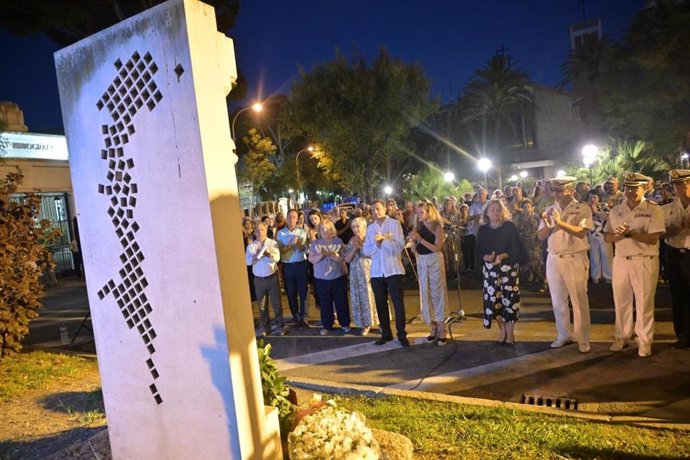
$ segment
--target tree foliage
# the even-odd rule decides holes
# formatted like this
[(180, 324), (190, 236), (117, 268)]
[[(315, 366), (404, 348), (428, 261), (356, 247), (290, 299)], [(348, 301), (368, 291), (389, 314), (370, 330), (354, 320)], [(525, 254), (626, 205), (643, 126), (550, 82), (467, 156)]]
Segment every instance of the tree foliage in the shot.
[(277, 170), (275, 159), (276, 148), (271, 139), (262, 135), (257, 129), (252, 128), (247, 135), (241, 139), (248, 148), (248, 152), (242, 156), (239, 163), (238, 174), (239, 181), (243, 187), (247, 189), (252, 195), (266, 196), (265, 183)]
[(443, 171), (436, 165), (432, 163), (427, 165), (418, 172), (414, 174), (405, 174), (403, 184), (403, 199), (416, 201), (422, 199), (430, 200), (435, 197), (442, 201), (444, 197), (451, 196), (459, 196), (466, 192), (472, 192), (472, 185), (468, 180), (464, 179), (459, 181), (448, 182), (444, 180)]
[(643, 139), (658, 153), (668, 155), (677, 152), (690, 129), (690, 45), (690, 1), (665, 1), (661, 0), (656, 6), (643, 10), (633, 23), (622, 41), (616, 45), (602, 75), (602, 88), (600, 100), (599, 121), (607, 132), (616, 137), (626, 139)]
[(395, 158), (406, 155), (404, 137), (410, 128), (428, 116), (435, 109), (428, 92), (430, 84), (421, 67), (392, 58), (382, 49), (370, 64), (361, 55), (356, 55), (350, 60), (338, 52), (333, 61), (318, 66), (309, 72), (300, 70), (300, 79), (292, 88), (293, 124), (303, 129), (321, 145), (324, 153), (332, 163), (332, 171), (338, 171), (340, 184), (346, 189), (358, 193), (362, 196), (371, 195), (383, 177), (389, 178), (397, 172), (393, 170)]
[(44, 291), (40, 281), (40, 276), (46, 268), (53, 265), (49, 255), (49, 251), (42, 243), (60, 236), (60, 232), (52, 228), (50, 222), (46, 220), (36, 223), (41, 199), (31, 194), (22, 202), (10, 201), (10, 195), (15, 192), (22, 179), (21, 174), (9, 173), (4, 180), (0, 180), (0, 358), (19, 351), (21, 347), (21, 340), (28, 333), (30, 321), (38, 316)]
[(502, 181), (501, 170), (502, 163), (501, 158), (507, 140), (506, 129), (515, 134), (519, 131), (516, 123), (522, 116), (531, 117), (536, 107), (533, 94), (529, 87), (529, 77), (526, 73), (516, 68), (513, 61), (503, 56), (492, 56), (484, 68), (476, 70), (465, 89), (465, 94), (459, 102), (465, 123), (475, 124), (476, 129), (482, 130), (482, 138), (488, 130), (488, 135), (492, 140), (491, 152), (494, 157), (494, 163), (499, 175), (499, 185)]

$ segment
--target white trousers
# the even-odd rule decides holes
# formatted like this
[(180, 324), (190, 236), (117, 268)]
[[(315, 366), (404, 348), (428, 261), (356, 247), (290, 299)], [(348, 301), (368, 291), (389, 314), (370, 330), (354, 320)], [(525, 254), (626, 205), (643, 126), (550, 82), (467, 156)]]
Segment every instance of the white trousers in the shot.
[(593, 237), (589, 237), (590, 249), (589, 253), (590, 267), (590, 277), (593, 279), (599, 279), (603, 278), (608, 280), (612, 279), (613, 243), (606, 243), (603, 238)]
[(659, 260), (657, 256), (646, 256), (628, 257), (615, 256), (613, 263), (613, 279), (612, 284), (615, 307), (615, 339), (631, 339), (633, 332), (633, 302), (635, 303), (636, 317), (634, 328), (634, 332), (641, 342), (651, 345), (653, 341), (654, 331), (654, 299), (657, 285), (659, 268)]
[[(589, 343), (591, 326), (589, 304), (587, 294), (587, 287), (589, 268), (589, 263), (587, 251), (575, 254), (562, 256), (547, 254), (546, 274), (553, 307), (557, 333), (557, 340), (566, 340), (573, 337), (578, 343)], [(572, 303), (573, 315), (573, 323), (570, 322), (570, 312), (568, 304), (568, 297)]]
[(416, 258), (419, 281), (420, 305), (422, 315), (425, 322), (429, 324), (433, 321), (444, 323), (446, 314), (447, 296), (446, 275), (443, 255), (440, 251), (435, 253), (421, 255), (417, 254)]

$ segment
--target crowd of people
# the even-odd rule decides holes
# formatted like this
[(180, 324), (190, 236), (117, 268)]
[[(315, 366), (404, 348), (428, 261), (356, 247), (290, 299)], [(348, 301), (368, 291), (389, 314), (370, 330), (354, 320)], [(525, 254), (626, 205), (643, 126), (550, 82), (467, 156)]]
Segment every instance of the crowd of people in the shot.
[[(590, 323), (588, 283), (611, 283), (615, 309), (615, 332), (610, 351), (619, 351), (637, 341), (639, 357), (650, 356), (654, 335), (654, 299), (657, 283), (669, 281), (672, 295), (674, 327), (678, 348), (690, 348), (690, 199), (690, 170), (678, 169), (669, 172), (669, 182), (655, 187), (653, 179), (638, 173), (625, 174), (622, 190), (616, 177), (610, 177), (597, 188), (568, 176), (537, 182), (531, 192), (521, 183), (491, 193), (481, 186), (459, 198), (453, 197), (407, 202), (402, 210), (394, 199), (359, 204), (355, 209), (337, 208), (326, 215), (315, 209), (306, 212), (292, 209), (286, 215), (264, 216), (255, 228), (252, 219), (245, 218), (243, 225), (250, 290), (260, 309), (259, 336), (288, 333), (291, 328), (310, 328), (308, 294), (310, 285), (321, 316), (321, 335), (329, 335), (337, 324), (345, 334), (357, 328), (362, 336), (379, 327), (381, 334), (374, 344), (381, 345), (394, 339), (389, 304), (393, 307), (397, 340), (404, 346), (409, 346), (406, 330), (403, 283), (406, 273), (413, 272), (419, 284), (421, 316), (430, 329), (427, 339), (442, 347), (447, 341), (447, 278), (474, 274), (483, 278), (483, 327), (498, 326), (497, 344), (512, 346), (515, 342), (515, 324), (519, 318), (521, 285), (551, 294), (557, 335), (550, 347), (558, 348), (575, 341), (581, 353), (590, 352)], [(292, 319), (289, 327), (282, 318), (281, 287), (286, 294)], [(275, 328), (270, 327), (269, 303), (273, 310)]]

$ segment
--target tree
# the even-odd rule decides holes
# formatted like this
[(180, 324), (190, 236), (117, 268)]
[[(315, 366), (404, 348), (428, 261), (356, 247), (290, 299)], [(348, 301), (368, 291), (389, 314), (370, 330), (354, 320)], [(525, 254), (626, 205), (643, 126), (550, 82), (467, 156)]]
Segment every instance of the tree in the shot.
[(466, 192), (472, 192), (472, 186), (470, 182), (464, 179), (457, 182), (448, 182), (444, 180), (443, 172), (437, 165), (430, 163), (415, 174), (405, 174), (403, 186), (403, 199), (415, 201), (422, 199), (430, 200), (435, 197), (442, 201), (445, 196), (458, 196)]
[(622, 41), (615, 46), (612, 56), (602, 74), (602, 86), (598, 119), (603, 128), (611, 135), (624, 139), (643, 139), (657, 154), (676, 155), (690, 129), (690, 51), (690, 1), (658, 1), (656, 6), (644, 9), (635, 20)]
[(495, 158), (494, 164), (498, 172), (499, 187), (502, 188), (501, 159), (506, 140), (506, 127), (516, 134), (518, 130), (514, 123), (522, 117), (528, 117), (532, 116), (536, 107), (533, 94), (529, 87), (529, 81), (527, 73), (516, 69), (512, 61), (504, 56), (493, 56), (484, 68), (476, 70), (466, 87), (464, 95), (459, 103), (464, 114), (463, 121), (466, 123), (479, 124), (484, 139), (488, 128), (493, 141), (492, 152)]
[(292, 88), (293, 124), (302, 129), (322, 146), (323, 153), (332, 163), (331, 171), (337, 172), (340, 185), (345, 189), (357, 192), (362, 196), (373, 196), (374, 187), (385, 178), (395, 177), (395, 159), (405, 155), (404, 137), (408, 130), (427, 117), (435, 107), (429, 96), (429, 82), (420, 66), (407, 64), (400, 60), (392, 58), (382, 49), (372, 63), (368, 64), (362, 56), (356, 55), (350, 61), (337, 51), (333, 61), (317, 66), (310, 73), (300, 69), (300, 79)]
[[(627, 172), (639, 172), (656, 179), (665, 178), (667, 172), (671, 167), (669, 162), (655, 155), (650, 147), (646, 142), (638, 140), (634, 141), (628, 141), (612, 139), (609, 144), (601, 149), (595, 162), (592, 167), (592, 178), (593, 184), (602, 184), (609, 176), (620, 177)], [(575, 175), (578, 179), (589, 182), (589, 169), (576, 166), (570, 169), (570, 173)]]
[(44, 289), (40, 282), (40, 277), (45, 269), (54, 265), (50, 259), (49, 252), (44, 243), (60, 236), (60, 232), (52, 228), (48, 220), (37, 221), (41, 199), (30, 193), (21, 203), (10, 198), (22, 180), (21, 174), (9, 173), (4, 180), (0, 180), (0, 256), (0, 358), (19, 351), (21, 347), (21, 340), (28, 333), (30, 321), (38, 316), (38, 310), (42, 308), (41, 301), (44, 294)]
[(241, 138), (248, 148), (248, 152), (242, 156), (239, 162), (238, 173), (238, 181), (242, 187), (248, 191), (252, 197), (257, 195), (262, 196), (268, 195), (264, 186), (269, 177), (273, 175), (277, 169), (275, 162), (275, 155), (276, 149), (271, 139), (262, 135), (257, 129), (251, 128), (247, 136)]

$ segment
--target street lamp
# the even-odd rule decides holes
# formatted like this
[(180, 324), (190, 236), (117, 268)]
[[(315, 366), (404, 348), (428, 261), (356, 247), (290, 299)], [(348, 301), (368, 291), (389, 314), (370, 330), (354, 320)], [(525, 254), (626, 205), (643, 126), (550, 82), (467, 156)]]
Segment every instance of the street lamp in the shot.
[(394, 191), (390, 185), (385, 185), (387, 186), (384, 186), (383, 190), (386, 196), (386, 198), (387, 200), (392, 193)]
[(314, 150), (314, 147), (310, 145), (310, 146), (307, 147), (302, 149), (297, 153), (296, 158), (296, 174), (298, 190), (302, 191), (301, 190), (301, 184), (299, 170), (299, 155), (305, 151), (309, 151), (311, 154)]
[(519, 174), (519, 176), (523, 179), (527, 178), (529, 174), (528, 175), (528, 171), (524, 170), (522, 170)]
[(598, 147), (592, 144), (587, 144), (582, 149), (583, 162), (585, 167), (589, 169), (590, 185), (593, 183), (592, 170), (592, 164), (596, 161), (599, 150)]
[(563, 170), (559, 170), (556, 172), (556, 176), (559, 177), (561, 177), (566, 175), (566, 172)]
[(449, 171), (448, 171), (444, 173), (444, 181), (447, 182), (453, 182), (455, 179), (455, 175), (453, 172)]
[(511, 182), (513, 182), (517, 181), (518, 177), (518, 176), (514, 174), (512, 175), (507, 179)]
[(687, 153), (683, 153), (680, 157), (680, 164), (681, 168), (685, 168), (689, 166), (690, 166), (690, 155), (686, 152)]
[(250, 106), (247, 106), (238, 111), (233, 118), (231, 125), (231, 137), (234, 142), (236, 140), (235, 133), (235, 122), (239, 115), (244, 112), (250, 109), (257, 113), (261, 112), (263, 109), (262, 103), (258, 102)]
[(492, 164), (490, 160), (486, 158), (481, 158), (483, 159), (478, 160), (477, 165), (478, 168), (483, 172), (485, 181), (485, 186), (488, 191), (487, 171), (492, 167)]

